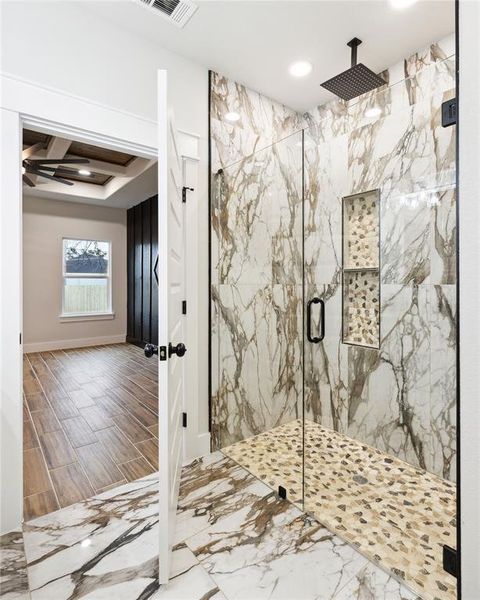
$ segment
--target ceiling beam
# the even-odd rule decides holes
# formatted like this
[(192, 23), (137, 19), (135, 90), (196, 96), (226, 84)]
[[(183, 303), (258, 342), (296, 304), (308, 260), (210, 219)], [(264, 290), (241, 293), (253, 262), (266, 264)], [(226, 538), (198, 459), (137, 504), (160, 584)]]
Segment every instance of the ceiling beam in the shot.
[(52, 158), (64, 158), (69, 148), (72, 143), (72, 141), (64, 138), (53, 136), (50, 141), (47, 149), (45, 158), (51, 159)]

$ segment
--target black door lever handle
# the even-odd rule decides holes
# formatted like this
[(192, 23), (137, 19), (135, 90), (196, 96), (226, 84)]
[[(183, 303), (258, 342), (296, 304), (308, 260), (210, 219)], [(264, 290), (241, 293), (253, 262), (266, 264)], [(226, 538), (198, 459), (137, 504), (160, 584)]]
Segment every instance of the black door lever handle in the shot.
[(158, 354), (158, 347), (153, 344), (147, 343), (144, 348), (144, 353), (147, 358), (151, 358), (154, 354)]
[(172, 345), (172, 343), (169, 343), (169, 347), (168, 352), (169, 358), (174, 354), (175, 354), (179, 357), (183, 357), (184, 356), (186, 352), (186, 348), (184, 344), (183, 343), (179, 343), (176, 345)]

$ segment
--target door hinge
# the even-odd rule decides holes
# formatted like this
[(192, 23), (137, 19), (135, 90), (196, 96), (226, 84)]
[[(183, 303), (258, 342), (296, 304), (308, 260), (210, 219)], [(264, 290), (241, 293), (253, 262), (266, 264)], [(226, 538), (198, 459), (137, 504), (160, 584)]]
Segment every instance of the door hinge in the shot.
[(21, 346), (22, 342), (22, 333), (20, 333), (19, 336), (19, 343)]
[(188, 301), (184, 300), (182, 302), (182, 314), (185, 315), (187, 314), (187, 302)]
[(188, 413), (184, 412), (182, 414), (182, 425), (185, 429), (187, 426), (187, 414)]
[(286, 499), (287, 497), (287, 490), (283, 486), (279, 486), (278, 489), (278, 494), (281, 499)]
[(187, 199), (187, 191), (194, 191), (194, 188), (183, 186), (182, 189), (182, 202), (185, 203), (186, 203)]
[(167, 347), (165, 346), (158, 346), (158, 352), (159, 360), (162, 361), (166, 361), (167, 359)]
[(443, 569), (450, 574), (455, 577), (457, 577), (457, 551), (447, 545), (443, 545)]
[(457, 104), (456, 97), (447, 101), (443, 102), (441, 106), (442, 112), (442, 127), (448, 127), (457, 123)]

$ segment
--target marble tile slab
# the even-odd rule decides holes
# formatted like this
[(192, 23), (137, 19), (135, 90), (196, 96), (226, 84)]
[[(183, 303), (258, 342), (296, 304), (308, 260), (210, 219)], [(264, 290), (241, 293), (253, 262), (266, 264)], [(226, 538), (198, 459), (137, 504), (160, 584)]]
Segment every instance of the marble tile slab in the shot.
[(14, 531), (0, 536), (0, 595), (3, 600), (29, 600), (30, 598), (27, 574), (27, 566), (24, 548), (23, 531)]
[[(311, 517), (304, 514), (289, 502), (282, 500), (262, 482), (253, 483), (250, 478), (243, 479), (242, 488), (226, 494), (222, 488), (212, 503), (217, 486), (215, 472), (219, 465), (222, 472), (220, 481), (224, 480), (227, 468), (238, 482), (238, 475), (232, 462), (218, 461), (216, 457), (213, 461), (197, 461), (185, 469), (181, 491), (186, 481), (189, 500), (189, 520), (199, 520), (200, 527), (192, 527), (196, 532), (185, 540), (185, 544), (228, 600), (319, 600), (381, 598), (392, 600), (413, 600), (416, 596), (368, 561), (354, 549)], [(197, 476), (200, 480), (199, 497), (207, 496), (196, 512), (192, 510), (192, 485)], [(209, 514), (208, 525), (204, 518), (205, 512)], [(182, 543), (178, 547), (185, 549)]]
[(24, 529), (25, 550), (28, 564), (28, 575), (32, 600), (58, 600), (80, 598), (100, 600), (114, 597), (119, 599), (148, 598), (158, 587), (158, 475), (153, 475), (138, 481), (134, 482), (29, 522)]
[[(159, 587), (157, 577), (158, 552), (155, 542), (158, 537), (158, 478), (152, 476), (32, 521), (26, 526), (24, 535), (32, 598), (106, 600), (111, 598), (146, 600), (150, 598), (166, 600), (254, 600), (268, 598), (272, 600), (337, 600), (358, 599), (413, 600), (414, 596), (321, 524), (272, 492), (270, 488), (232, 460), (219, 452), (195, 460), (183, 469), (178, 514), (178, 541), (173, 548), (171, 580), (168, 585)], [(21, 536), (14, 534), (3, 547), (15, 548), (7, 564), (19, 566), (22, 582), (12, 587), (25, 593), (26, 577), (21, 572), (26, 563), (21, 550)], [(6, 597), (25, 600), (27, 595)], [(2, 578), (6, 571), (5, 560), (2, 564)]]
[(226, 600), (226, 598), (206, 571), (200, 564), (196, 557), (184, 543), (180, 543), (173, 548), (172, 555), (172, 571), (169, 583), (161, 586), (161, 588), (151, 596), (152, 600)]

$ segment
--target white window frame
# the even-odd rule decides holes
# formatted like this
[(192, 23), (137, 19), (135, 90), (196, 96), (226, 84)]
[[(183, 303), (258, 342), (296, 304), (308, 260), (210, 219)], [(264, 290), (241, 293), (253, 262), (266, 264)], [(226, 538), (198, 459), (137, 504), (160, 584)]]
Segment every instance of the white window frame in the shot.
[[(62, 272), (62, 294), (61, 305), (62, 311), (60, 315), (61, 322), (81, 321), (111, 319), (114, 318), (112, 294), (112, 244), (111, 240), (82, 238), (77, 236), (64, 236), (61, 241), (62, 246), (61, 250)], [(73, 279), (83, 278), (90, 279), (107, 279), (107, 290), (108, 310), (103, 312), (92, 312), (70, 313), (65, 312), (65, 287), (66, 279)], [(72, 240), (90, 242), (98, 242), (108, 244), (108, 270), (106, 274), (94, 273), (90, 274), (86, 273), (66, 273), (65, 248), (65, 240)]]

